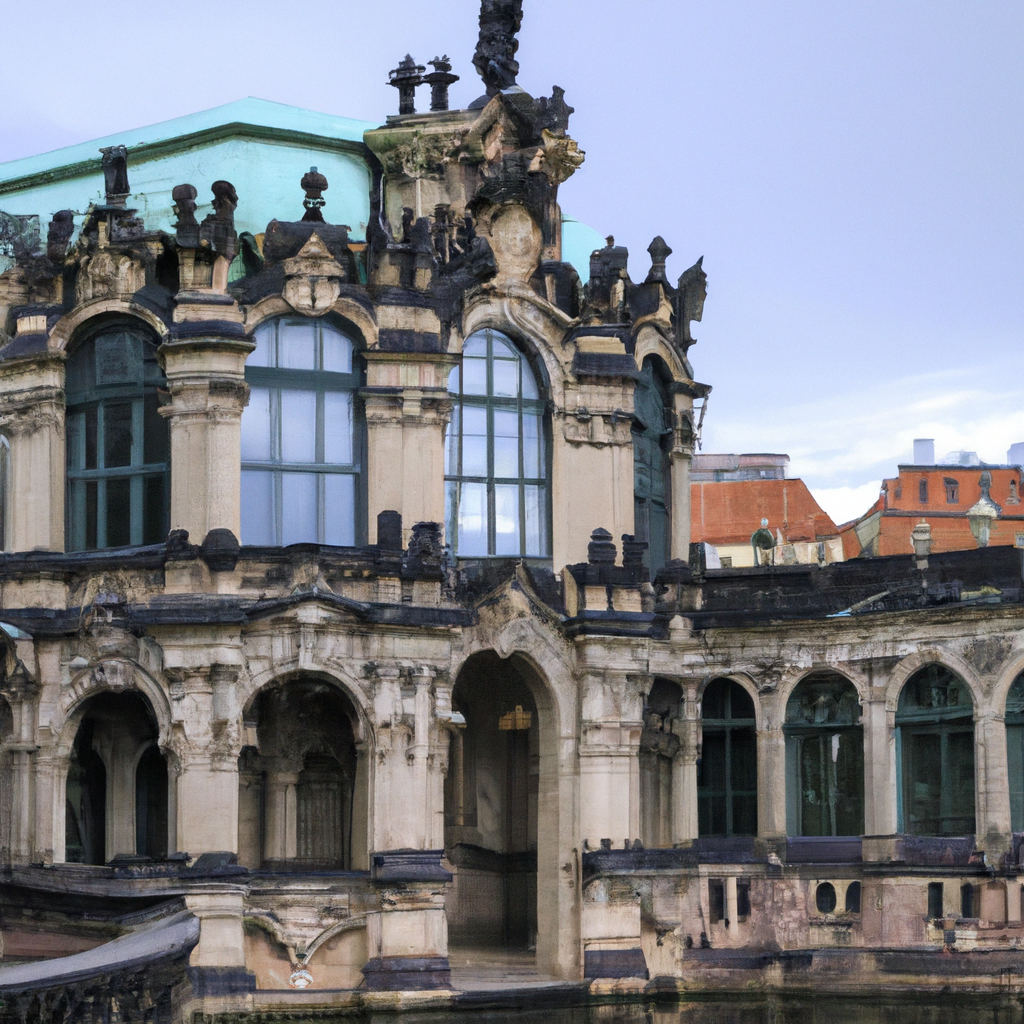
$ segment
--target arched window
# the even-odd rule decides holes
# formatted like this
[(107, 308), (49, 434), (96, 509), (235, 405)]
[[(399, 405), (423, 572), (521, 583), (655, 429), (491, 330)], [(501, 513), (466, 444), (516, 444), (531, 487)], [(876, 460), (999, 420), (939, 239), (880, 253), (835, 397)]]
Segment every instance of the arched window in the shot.
[(727, 679), (716, 679), (707, 686), (702, 703), (702, 754), (698, 768), (698, 823), (700, 836), (754, 835), (757, 831), (757, 772), (755, 711), (752, 699), (737, 682)]
[(453, 551), (461, 557), (513, 556), (549, 557), (549, 475), (544, 403), (529, 363), (508, 337), (490, 328), (471, 335), (464, 344), (462, 364), (452, 371), (448, 383), (455, 403), (445, 445), (446, 515), (448, 539)]
[(332, 323), (324, 319), (286, 318), (261, 324), (253, 334), (257, 348), (248, 358), (245, 375), (251, 391), (241, 422), (241, 542), (247, 544), (277, 546), (306, 542), (351, 546), (362, 531), (359, 500), (362, 445), (356, 395), (361, 379), (353, 340)]
[(975, 832), (975, 797), (973, 704), (967, 684), (949, 669), (934, 663), (914, 673), (901, 690), (896, 714), (897, 748), (901, 781), (898, 810), (899, 830), (904, 833), (926, 835), (963, 835)]
[(1005, 713), (1011, 822), (1013, 832), (1024, 831), (1024, 671), (1013, 681), (1007, 696)]
[(0, 435), (0, 550), (9, 550), (11, 546), (10, 529), (10, 454), (9, 441), (4, 435)]
[(634, 390), (634, 418), (633, 429), (635, 523), (634, 528), (636, 540), (649, 543), (645, 559), (653, 574), (670, 559), (670, 474), (669, 449), (672, 433), (669, 418), (670, 409), (664, 371), (659, 360), (649, 356), (645, 360)]
[(67, 537), (69, 550), (86, 550), (163, 542), (168, 533), (169, 461), (169, 428), (158, 412), (158, 392), (166, 383), (156, 358), (156, 343), (140, 328), (120, 324), (105, 327), (78, 345), (68, 358), (66, 376)]
[(784, 729), (787, 767), (787, 833), (793, 836), (857, 836), (863, 834), (864, 816), (863, 731), (860, 723), (860, 705), (855, 688), (849, 681), (834, 673), (822, 673), (803, 680), (794, 690), (787, 703)]

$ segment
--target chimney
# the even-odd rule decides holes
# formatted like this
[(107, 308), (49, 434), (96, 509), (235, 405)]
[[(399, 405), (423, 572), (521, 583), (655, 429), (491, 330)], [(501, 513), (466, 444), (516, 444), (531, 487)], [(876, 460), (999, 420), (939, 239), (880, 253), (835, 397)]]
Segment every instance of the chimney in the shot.
[(914, 447), (914, 465), (923, 466), (931, 466), (935, 465), (935, 454), (934, 439), (915, 439), (913, 443)]
[(1018, 442), (1011, 445), (1007, 453), (1007, 464), (1014, 466), (1024, 466), (1024, 442)]

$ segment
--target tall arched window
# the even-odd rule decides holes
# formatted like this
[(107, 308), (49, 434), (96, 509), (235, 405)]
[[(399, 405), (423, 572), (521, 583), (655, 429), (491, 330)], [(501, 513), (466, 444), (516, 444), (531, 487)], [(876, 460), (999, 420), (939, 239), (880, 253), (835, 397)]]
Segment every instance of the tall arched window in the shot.
[(362, 531), (360, 508), (361, 433), (355, 396), (361, 381), (353, 339), (325, 319), (285, 318), (262, 324), (253, 334), (257, 347), (248, 359), (245, 374), (251, 397), (242, 417), (241, 543), (274, 546), (305, 542), (351, 546)]
[(445, 445), (447, 534), (453, 551), (461, 557), (513, 556), (549, 557), (549, 475), (544, 404), (534, 375), (528, 363), (509, 338), (490, 328), (471, 335), (464, 344), (462, 364), (452, 371), (448, 383), (455, 403)]
[(708, 684), (702, 703), (702, 745), (698, 773), (698, 823), (700, 836), (756, 835), (757, 830), (757, 772), (755, 711), (752, 699), (742, 686), (730, 679), (717, 679)]
[(155, 342), (138, 327), (119, 324), (105, 327), (78, 345), (68, 358), (66, 373), (67, 542), (69, 550), (85, 550), (163, 542), (168, 533), (169, 460), (169, 428), (158, 412), (158, 391), (166, 382), (157, 360)]
[(1011, 825), (1013, 832), (1024, 831), (1024, 671), (1016, 677), (1010, 688), (1006, 699), (1005, 718), (1007, 745)]
[(669, 421), (669, 403), (664, 371), (659, 360), (649, 356), (645, 360), (634, 390), (634, 413), (633, 434), (635, 518), (634, 529), (636, 540), (648, 542), (646, 561), (653, 574), (669, 560), (670, 538), (670, 477), (668, 448), (671, 442), (672, 433)]
[(899, 830), (904, 833), (924, 835), (963, 835), (975, 832), (975, 793), (973, 703), (967, 684), (945, 666), (933, 663), (916, 672), (901, 690), (896, 713), (897, 749), (902, 784), (899, 790)]
[(860, 721), (860, 705), (855, 688), (849, 681), (834, 673), (820, 673), (803, 680), (794, 690), (787, 703), (784, 729), (787, 767), (787, 833), (793, 836), (860, 836), (864, 827), (864, 786), (863, 731)]

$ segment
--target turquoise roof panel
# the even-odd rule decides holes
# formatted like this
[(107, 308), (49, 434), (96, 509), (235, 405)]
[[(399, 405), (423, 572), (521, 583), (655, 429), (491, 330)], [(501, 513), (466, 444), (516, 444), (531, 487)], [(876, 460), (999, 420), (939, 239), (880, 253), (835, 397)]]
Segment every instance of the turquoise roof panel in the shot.
[(570, 217), (562, 216), (562, 260), (572, 265), (577, 271), (583, 283), (589, 282), (590, 256), (594, 250), (604, 248), (606, 240), (598, 231)]

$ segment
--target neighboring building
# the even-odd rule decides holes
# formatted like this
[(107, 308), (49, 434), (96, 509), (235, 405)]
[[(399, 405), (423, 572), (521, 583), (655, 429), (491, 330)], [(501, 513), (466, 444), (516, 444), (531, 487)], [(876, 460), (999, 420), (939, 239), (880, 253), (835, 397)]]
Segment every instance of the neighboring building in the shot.
[[(1021, 995), (1020, 835), (1024, 827), (1024, 610), (1020, 553), (1009, 546), (878, 559), (714, 570), (691, 558), (691, 521), (747, 538), (763, 516), (814, 563), (831, 526), (798, 480), (698, 483), (690, 512), (695, 400), (708, 396), (688, 360), (707, 280), (699, 260), (672, 285), (660, 237), (634, 283), (624, 247), (594, 249), (585, 287), (568, 254), (556, 190), (581, 164), (561, 89), (535, 100), (516, 86), (514, 0), (483, 0), (478, 55), (487, 95), (467, 110), (446, 110), (447, 61), (395, 68), (401, 113), (374, 128), (288, 111), (273, 125), (209, 115), (201, 132), (135, 132), (96, 155), (53, 153), (1, 185), (12, 263), (0, 276), (0, 433), (4, 440), (0, 590), (0, 916), (4, 959), (41, 961), (0, 968), (4, 1021), (213, 1020), (439, 1011), (463, 983), (449, 952), (488, 945), (514, 948), (552, 980), (597, 979), (595, 1001), (640, 999), (646, 976), (662, 976), (653, 992), (910, 989), (945, 997), (952, 978), (1014, 1000)], [(586, 997), (575, 983), (542, 997), (575, 1005)], [(414, 91), (431, 85), (432, 111), (412, 112)], [(430, 1002), (380, 991), (439, 989)], [(132, 185), (136, 147), (149, 195)], [(507, 1003), (477, 992), (467, 1011)], [(244, 175), (250, 195), (224, 178), (224, 165)]]
[[(691, 537), (694, 542), (702, 541), (715, 547), (721, 568), (751, 567), (755, 565), (752, 537), (764, 520), (775, 541), (774, 550), (768, 552), (768, 558), (776, 564), (815, 564), (843, 560), (843, 549), (838, 529), (824, 510), (817, 503), (801, 479), (766, 478), (725, 479), (719, 482), (695, 482), (691, 484)], [(777, 459), (789, 461), (787, 456), (773, 456)]]
[(786, 468), (790, 462), (788, 454), (729, 454), (697, 453), (693, 457), (691, 471), (691, 481), (696, 482), (747, 480), (780, 480), (786, 478)]
[(911, 531), (923, 518), (930, 526), (933, 552), (976, 549), (979, 542), (972, 531), (970, 517), (978, 502), (985, 498), (991, 501), (995, 514), (988, 529), (987, 544), (1024, 546), (1024, 509), (1021, 505), (1022, 474), (1019, 462), (1024, 446), (1016, 444), (1011, 448), (1005, 465), (982, 464), (975, 452), (951, 452), (939, 462), (934, 457), (934, 442), (928, 438), (915, 441), (915, 460), (913, 464), (898, 466), (898, 477), (883, 480), (879, 499), (864, 515), (840, 527), (845, 557), (905, 555), (912, 551)]

